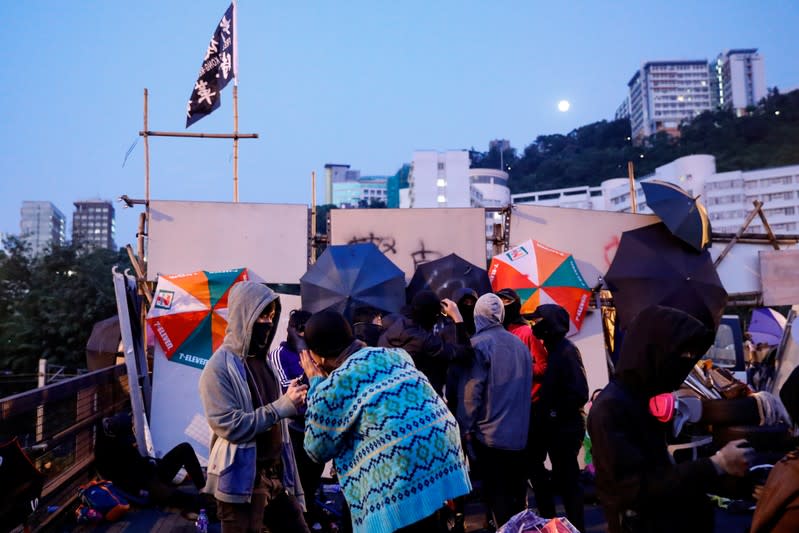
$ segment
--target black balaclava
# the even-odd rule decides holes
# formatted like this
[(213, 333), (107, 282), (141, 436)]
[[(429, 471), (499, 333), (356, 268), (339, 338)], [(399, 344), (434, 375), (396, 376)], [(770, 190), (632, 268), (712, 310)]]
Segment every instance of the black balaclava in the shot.
[(474, 313), (474, 309), (478, 296), (477, 292), (470, 288), (460, 288), (453, 293), (453, 301), (455, 301), (463, 319), (464, 324), (468, 333), (472, 336), (475, 332)]
[[(256, 321), (253, 325), (248, 353), (260, 357), (264, 357), (268, 351), (270, 334), (274, 324), (271, 321), (267, 322), (260, 322)], [(275, 304), (273, 300), (258, 314), (261, 315), (275, 308)]]
[[(506, 329), (513, 324), (519, 324), (526, 325), (527, 323), (521, 315), (521, 309), (522, 305), (518, 293), (514, 290), (509, 288), (505, 288), (495, 293), (503, 300), (505, 312), (505, 316), (503, 321), (503, 325)], [(510, 300), (510, 302), (505, 304), (504, 300)]]
[(643, 310), (636, 316), (628, 327), (620, 351), (620, 356), (615, 368), (615, 378), (629, 390), (644, 398), (676, 390), (688, 375), (695, 364), (710, 347), (714, 339), (714, 331), (707, 328), (700, 320), (680, 310), (663, 306), (653, 306)]
[(425, 290), (417, 293), (413, 298), (411, 302), (411, 318), (420, 326), (426, 330), (431, 331), (437, 322), (441, 314), (441, 303), (437, 295), (432, 291)]
[(568, 313), (564, 308), (556, 304), (542, 304), (537, 307), (535, 312), (531, 316), (534, 321), (532, 328), (536, 337), (542, 341), (547, 349), (551, 351), (565, 337), (569, 330), (570, 325), (570, 321)]

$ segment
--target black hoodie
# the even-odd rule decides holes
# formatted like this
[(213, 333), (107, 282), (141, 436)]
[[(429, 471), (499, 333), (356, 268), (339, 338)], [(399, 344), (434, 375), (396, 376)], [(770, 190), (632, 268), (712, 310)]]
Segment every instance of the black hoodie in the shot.
[(592, 443), (593, 462), (596, 469), (597, 495), (604, 507), (610, 533), (622, 531), (619, 515), (628, 510), (636, 512), (639, 526), (631, 531), (664, 532), (713, 532), (713, 511), (705, 492), (712, 491), (719, 477), (709, 458), (672, 465), (667, 448), (665, 427), (649, 413), (649, 397), (676, 389), (686, 377), (695, 363), (712, 343), (713, 335), (700, 321), (681, 311), (669, 307), (655, 306), (642, 311), (630, 325), (622, 345), (615, 378), (593, 402), (588, 418), (588, 430)]
[(589, 393), (585, 371), (579, 350), (566, 336), (569, 330), (570, 321), (568, 313), (563, 307), (553, 304), (541, 304), (531, 316), (534, 322), (533, 332), (544, 344), (548, 352), (547, 368), (543, 378), (536, 408), (551, 419), (557, 419), (558, 426), (562, 429), (577, 429), (584, 430), (584, 406), (587, 402)]

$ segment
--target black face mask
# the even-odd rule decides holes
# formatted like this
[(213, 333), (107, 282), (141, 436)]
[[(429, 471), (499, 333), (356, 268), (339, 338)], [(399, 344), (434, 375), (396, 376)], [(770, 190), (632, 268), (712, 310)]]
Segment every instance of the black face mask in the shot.
[(269, 334), (273, 326), (272, 322), (256, 322), (253, 326), (251, 336), (249, 354), (263, 355), (267, 347), (267, 343), (269, 336)]

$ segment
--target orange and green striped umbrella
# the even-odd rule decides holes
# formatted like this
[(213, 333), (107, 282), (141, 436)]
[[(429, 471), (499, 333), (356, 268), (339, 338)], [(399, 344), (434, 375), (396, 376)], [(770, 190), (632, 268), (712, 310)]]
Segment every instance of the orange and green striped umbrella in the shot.
[(532, 314), (540, 304), (553, 303), (561, 306), (570, 314), (570, 335), (576, 333), (581, 327), (589, 302), (591, 290), (582, 276), (572, 255), (549, 247), (537, 241), (529, 240), (505, 252), (493, 257), (489, 269), (489, 277), (494, 291), (506, 288), (512, 288), (519, 294), (522, 305), (521, 314)]
[(227, 322), (229, 289), (237, 282), (255, 278), (260, 279), (245, 268), (216, 272), (200, 271), (188, 274), (159, 276), (153, 304), (147, 316), (147, 322), (169, 361), (204, 369), (205, 364), (224, 339)]

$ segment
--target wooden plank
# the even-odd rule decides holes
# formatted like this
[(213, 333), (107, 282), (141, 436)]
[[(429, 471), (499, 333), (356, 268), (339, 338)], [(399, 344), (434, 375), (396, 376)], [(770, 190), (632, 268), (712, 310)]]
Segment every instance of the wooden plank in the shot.
[(788, 250), (776, 250), (760, 251), (759, 255), (763, 298), (763, 305), (768, 306), (793, 305), (799, 303), (799, 285), (797, 281), (799, 277), (799, 249), (790, 249)]

